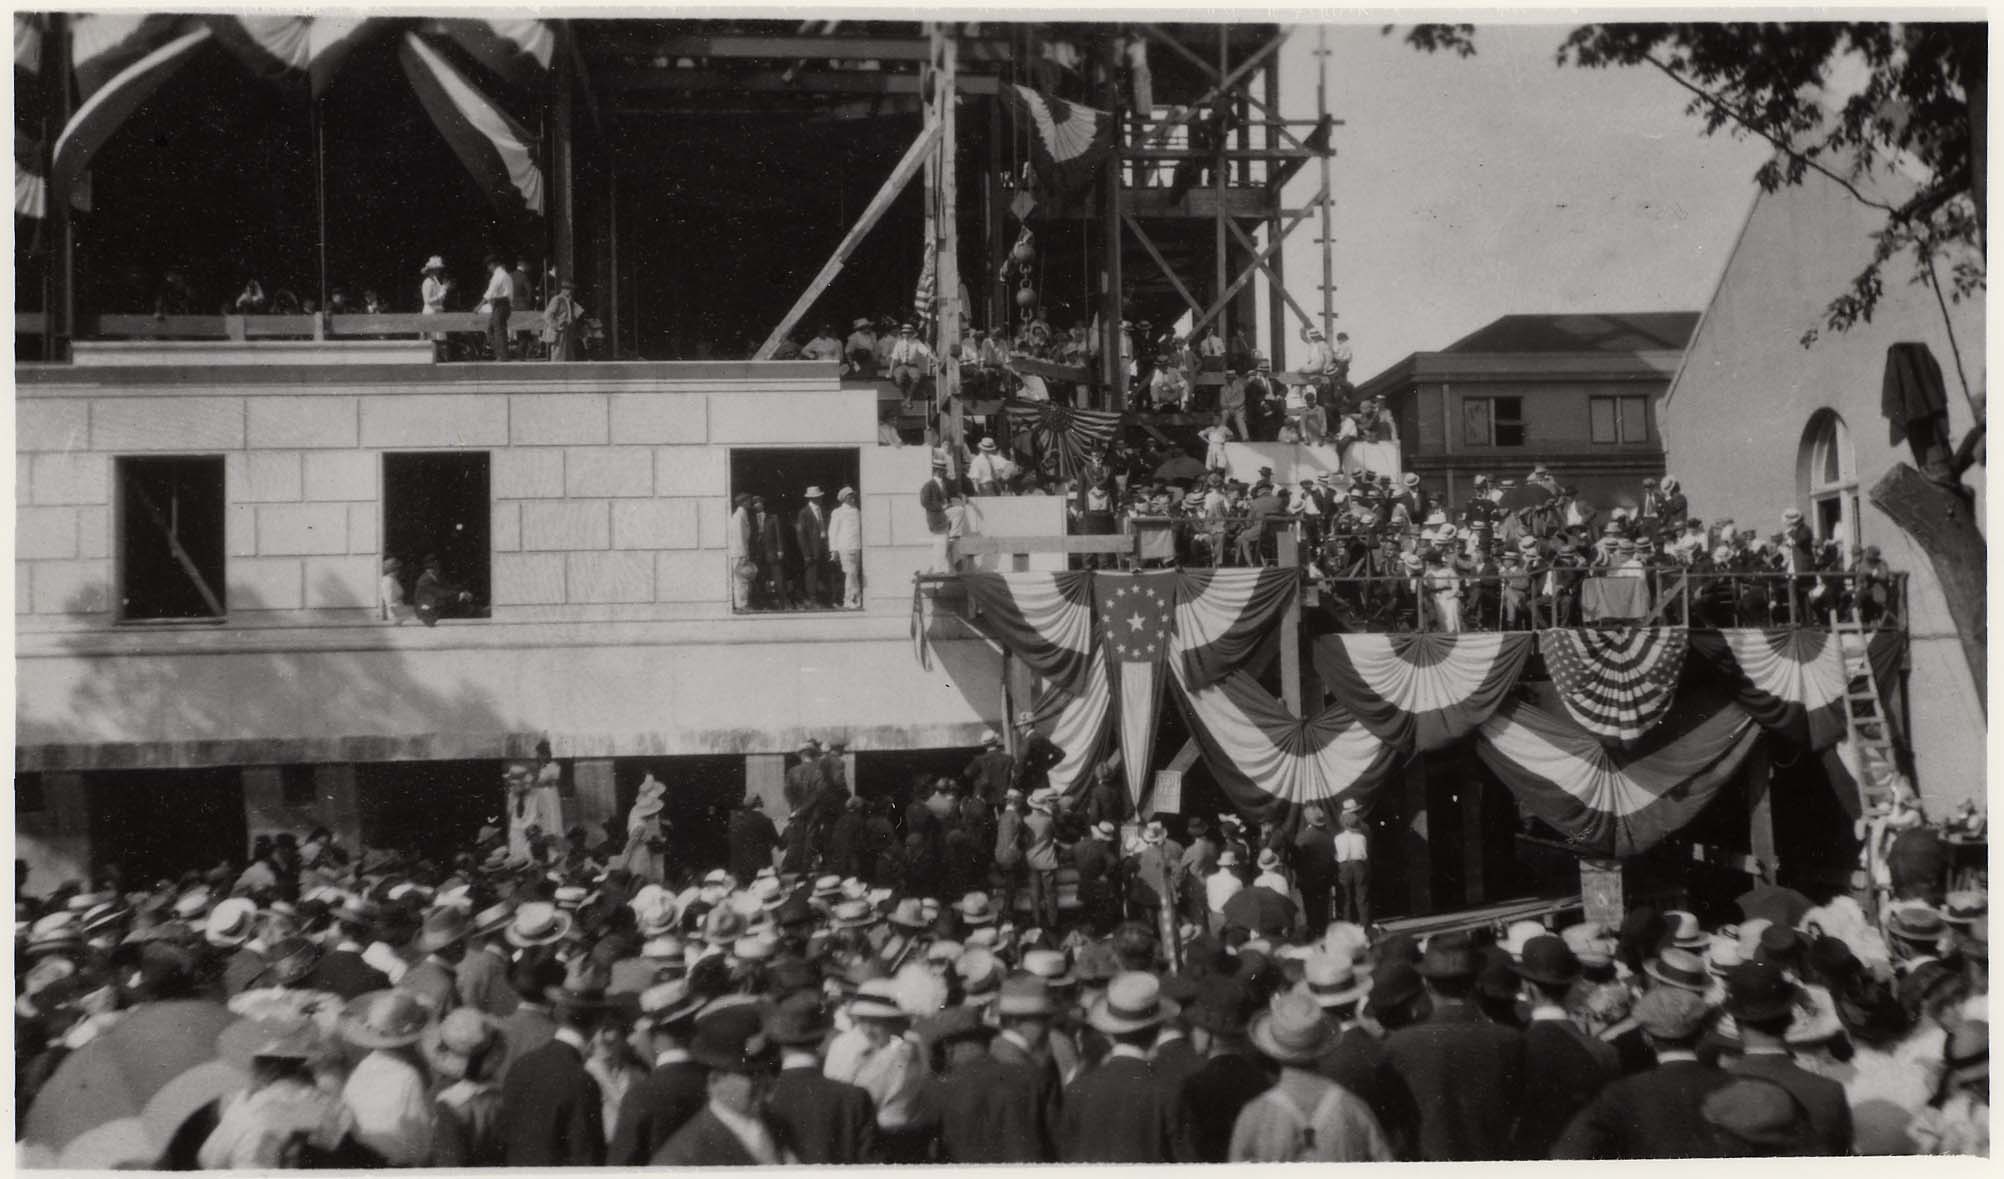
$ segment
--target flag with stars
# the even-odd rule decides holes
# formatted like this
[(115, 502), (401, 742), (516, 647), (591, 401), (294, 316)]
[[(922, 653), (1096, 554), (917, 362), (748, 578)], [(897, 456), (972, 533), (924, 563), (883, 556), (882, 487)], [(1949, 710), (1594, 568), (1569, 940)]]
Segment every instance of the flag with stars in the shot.
[(1688, 645), (1688, 631), (1679, 627), (1621, 627), (1609, 629), (1557, 629), (1540, 632), (1540, 649), (1564, 708), (1581, 727), (1604, 741), (1633, 743), (1655, 726), (1671, 708)]
[(1094, 578), (1103, 649), (1112, 670), (1120, 750), (1131, 798), (1139, 806), (1149, 779), (1163, 683), (1162, 664), (1170, 652), (1178, 575), (1172, 571), (1122, 573), (1101, 573)]

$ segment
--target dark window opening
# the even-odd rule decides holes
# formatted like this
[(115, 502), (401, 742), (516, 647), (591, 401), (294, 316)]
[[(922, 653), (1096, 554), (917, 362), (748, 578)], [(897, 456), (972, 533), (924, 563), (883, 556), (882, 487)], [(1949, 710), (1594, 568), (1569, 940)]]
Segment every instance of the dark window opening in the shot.
[(16, 814), (38, 814), (46, 809), (46, 802), (41, 774), (36, 773), (23, 773), (16, 776)]
[[(398, 576), (407, 604), (422, 607), (424, 597), (439, 602), (439, 617), (486, 618), (489, 613), (491, 576), (489, 455), (485, 452), (386, 453), (383, 457), (383, 556), (402, 563)], [(436, 574), (427, 579), (427, 565), (437, 559)]]
[(1494, 445), (1501, 447), (1522, 447), (1526, 441), (1526, 426), (1522, 419), (1522, 399), (1518, 397), (1492, 398), (1494, 425)]
[(225, 576), (225, 470), (222, 456), (120, 459), (116, 462), (120, 535), (120, 618), (129, 621), (220, 619), (227, 615)]
[[(855, 489), (860, 507), (859, 451), (851, 449), (735, 449), (731, 455), (731, 513), (728, 527), (744, 530), (729, 537), (733, 603), (739, 611), (773, 611), (860, 608), (861, 585), (849, 586), (837, 553), (831, 551), (826, 539), (843, 488)], [(809, 490), (817, 491), (818, 514), (809, 514)], [(740, 497), (750, 498), (739, 515)], [(742, 540), (745, 557), (736, 556)]]
[(1462, 401), (1464, 443), (1471, 446), (1522, 447), (1526, 441), (1526, 428), (1522, 418), (1522, 397), (1470, 397)]
[(307, 765), (287, 765), (279, 768), (282, 805), (289, 809), (307, 809), (315, 806), (318, 799), (312, 766)]

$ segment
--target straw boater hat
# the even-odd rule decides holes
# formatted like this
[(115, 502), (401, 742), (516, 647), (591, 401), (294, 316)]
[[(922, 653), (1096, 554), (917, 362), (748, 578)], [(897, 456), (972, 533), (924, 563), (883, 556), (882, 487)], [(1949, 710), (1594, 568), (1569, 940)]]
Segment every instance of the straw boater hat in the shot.
[(1653, 979), (1662, 984), (1682, 988), (1704, 996), (1712, 988), (1712, 980), (1701, 959), (1690, 951), (1671, 947), (1665, 949), (1655, 958), (1645, 963), (1644, 971)]
[(899, 988), (894, 979), (878, 978), (862, 982), (850, 1003), (849, 1012), (851, 1018), (885, 1021), (900, 1021), (909, 1018), (899, 1002)]
[(1179, 1004), (1163, 996), (1160, 982), (1152, 973), (1128, 972), (1114, 976), (1104, 994), (1094, 1001), (1088, 1015), (1088, 1023), (1095, 1029), (1109, 1035), (1118, 1035), (1142, 1031), (1159, 1025), (1175, 1017), (1180, 1011)]
[(379, 1049), (400, 1047), (415, 1043), (424, 1035), (435, 1014), (429, 1003), (415, 992), (390, 988), (369, 993), (352, 1000), (343, 1011), (339, 1020), (340, 1034), (351, 1044), (364, 1049)]
[(221, 902), (209, 913), (204, 930), (204, 938), (212, 946), (223, 948), (240, 946), (250, 939), (255, 929), (257, 910), (256, 902), (244, 897), (230, 897)]
[(431, 255), (421, 270), (421, 274), (427, 274), (437, 271), (444, 271), (446, 267), (442, 257), (438, 255)]
[(434, 953), (463, 941), (468, 935), (470, 924), (466, 913), (456, 906), (434, 910), (426, 916), (417, 944), (420, 953)]
[(572, 916), (550, 903), (537, 901), (523, 904), (516, 911), (504, 934), (508, 943), (519, 948), (552, 945), (562, 940), (572, 929)]
[(1331, 954), (1314, 954), (1305, 961), (1303, 971), (1303, 989), (1320, 1008), (1335, 1008), (1354, 1004), (1362, 998), (1368, 988), (1368, 981), (1360, 979), (1352, 962)]
[(1249, 1035), (1253, 1048), (1279, 1063), (1293, 1065), (1313, 1064), (1330, 1048), (1334, 1032), (1322, 1014), (1321, 1008), (1310, 996), (1299, 993), (1282, 993), (1271, 1000), (1267, 1009), (1254, 1020)]

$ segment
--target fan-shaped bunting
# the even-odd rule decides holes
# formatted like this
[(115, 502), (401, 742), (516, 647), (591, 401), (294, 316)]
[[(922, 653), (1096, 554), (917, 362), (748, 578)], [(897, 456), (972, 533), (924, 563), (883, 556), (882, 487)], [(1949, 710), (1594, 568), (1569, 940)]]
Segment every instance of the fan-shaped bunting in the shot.
[(1738, 703), (1760, 726), (1786, 735), (1793, 743), (1818, 751), (1843, 738), (1846, 676), (1836, 637), (1826, 631), (1812, 628), (1738, 629), (1690, 632), (1690, 646), (1733, 682)]
[(975, 608), (971, 623), (1026, 664), (1029, 670), (1066, 692), (1077, 695), (1086, 691), (1091, 657), (1099, 637), (1092, 615), (1092, 573), (1025, 572), (1019, 573), (965, 575), (960, 580)]
[(1195, 688), (1207, 688), (1234, 671), (1241, 670), (1263, 643), (1276, 635), (1275, 620), (1293, 599), (1300, 581), (1296, 570), (1267, 567), (1254, 568), (1186, 571), (1178, 576), (1173, 647), (1184, 668), (1187, 681)]
[(1492, 713), (1519, 676), (1531, 648), (1531, 634), (1455, 633), (1451, 634), (1351, 634), (1327, 636), (1316, 641), (1313, 656), (1315, 668), (1335, 700), (1380, 739), (1400, 749), (1424, 751), (1441, 748), (1466, 734)]
[(1687, 647), (1687, 631), (1678, 627), (1619, 627), (1608, 629), (1557, 629), (1540, 632), (1540, 650), (1566, 710), (1580, 726), (1606, 740), (1633, 742), (1661, 720), (1673, 702)]

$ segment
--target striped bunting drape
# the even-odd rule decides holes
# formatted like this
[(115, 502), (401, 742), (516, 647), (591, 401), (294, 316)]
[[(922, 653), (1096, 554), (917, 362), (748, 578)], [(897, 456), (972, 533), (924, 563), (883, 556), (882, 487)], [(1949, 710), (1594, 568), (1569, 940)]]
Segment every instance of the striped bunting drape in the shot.
[(1760, 726), (1782, 734), (1795, 744), (1817, 752), (1842, 739), (1846, 732), (1845, 709), (1846, 676), (1836, 636), (1816, 628), (1780, 628), (1776, 629), (1730, 629), (1690, 632), (1690, 646), (1734, 686), (1738, 703)]
[(1173, 646), (1176, 658), (1182, 660), (1186, 677), (1194, 689), (1208, 687), (1249, 662), (1260, 647), (1277, 636), (1275, 621), (1297, 594), (1300, 580), (1297, 570), (1266, 567), (1251, 569), (1187, 570), (1178, 575)]
[(1531, 650), (1531, 634), (1461, 632), (1424, 634), (1346, 634), (1325, 636), (1314, 641), (1313, 665), (1335, 701), (1380, 739), (1402, 750), (1430, 752), (1464, 737), (1493, 712), (1516, 683)]
[(398, 53), (406, 74), (437, 129), (503, 214), (540, 216), (544, 210), (544, 184), (532, 135), (414, 32), (406, 33)]
[(1689, 728), (1642, 753), (1609, 750), (1596, 737), (1526, 703), (1511, 700), (1481, 724), (1475, 747), (1478, 758), (1498, 775), (1525, 809), (1562, 832), (1586, 854), (1624, 858), (1647, 850), (1695, 818), (1733, 776), (1761, 733), (1744, 711), (1728, 703), (1717, 708)]
[(1103, 649), (1094, 651), (1085, 677), (1083, 691), (1073, 694), (1046, 683), (1041, 685), (1032, 710), (1034, 729), (1045, 734), (1064, 753), (1061, 761), (1047, 772), (1049, 784), (1063, 794), (1070, 795), (1090, 784), (1091, 772), (1108, 740), (1112, 716), (1112, 702)]
[(1633, 743), (1663, 718), (1674, 698), (1687, 647), (1687, 631), (1678, 627), (1619, 627), (1608, 629), (1563, 629), (1540, 631), (1540, 649), (1565, 709), (1580, 726), (1605, 740)]
[(1059, 475), (1067, 479), (1081, 476), (1092, 461), (1102, 454), (1121, 429), (1122, 416), (1117, 413), (1080, 409), (1048, 402), (1033, 402), (1012, 398), (1003, 403), (1012, 430), (1031, 432), (1035, 451), (1039, 457), (1056, 455)]
[[(97, 68), (91, 75), (95, 84), (84, 82), (84, 56), (86, 42), (74, 40), (79, 90), (87, 95), (69, 120), (56, 143), (50, 177), (51, 196), (67, 200), (94, 155), (129, 117), (214, 38), (211, 30), (204, 25), (176, 34), (173, 25), (160, 26), (147, 20), (90, 59)], [(138, 53), (138, 43), (149, 33), (162, 34), (152, 48)], [(130, 62), (110, 74), (106, 57)], [(75, 29), (93, 19), (117, 19), (79, 17)]]
[(1032, 673), (1052, 683), (1059, 690), (1076, 695), (1087, 692), (1099, 633), (1092, 615), (1092, 574), (1083, 572), (1028, 572), (963, 575), (960, 580), (974, 608), (971, 624), (1022, 661)]

